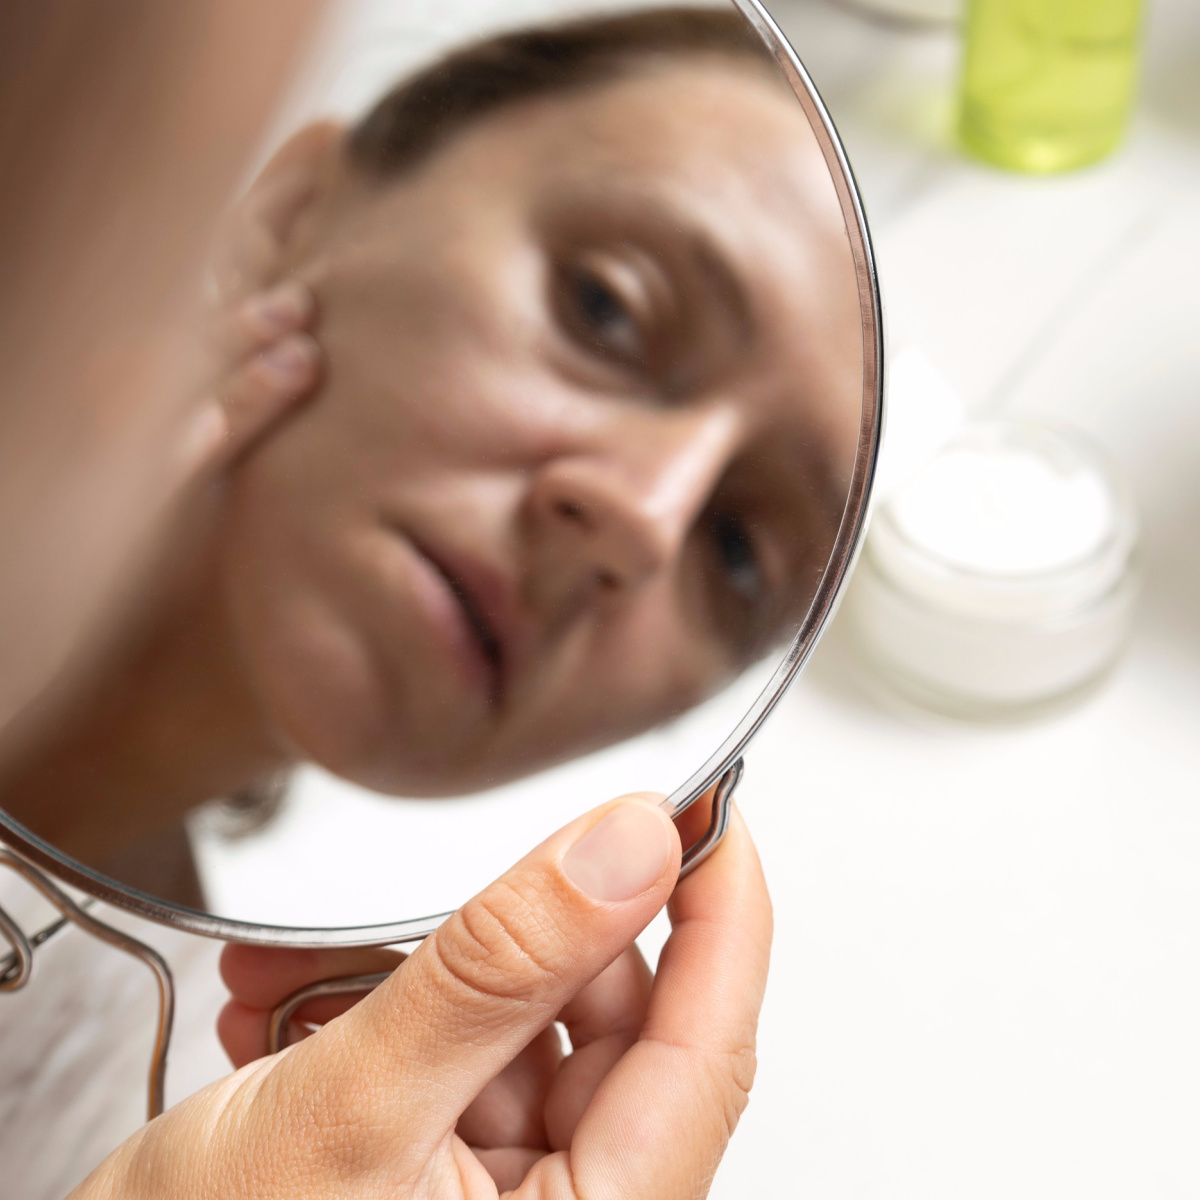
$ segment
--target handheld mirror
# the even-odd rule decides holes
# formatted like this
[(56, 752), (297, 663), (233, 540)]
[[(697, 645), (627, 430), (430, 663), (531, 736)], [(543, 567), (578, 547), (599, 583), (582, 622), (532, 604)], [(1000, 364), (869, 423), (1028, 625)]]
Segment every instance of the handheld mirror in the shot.
[[(182, 741), (196, 758), (195, 785), (160, 805), (123, 791), (91, 806), (92, 820), (66, 838), (49, 810), (10, 792), (0, 817), (4, 841), (59, 879), (151, 919), (214, 937), (274, 944), (379, 944), (418, 937), (552, 830), (604, 799), (632, 790), (661, 789), (672, 814), (732, 793), (746, 746), (805, 661), (838, 598), (862, 530), (880, 433), (882, 360), (879, 297), (860, 199), (835, 131), (798, 58), (758, 0), (700, 7), (526, 5), (519, 25), (507, 6), (396, 6), (398, 27), (366, 49), (352, 45), (342, 78), (373, 85), (338, 121), (291, 131), (230, 216), (232, 255), (268, 243), (278, 272), (310, 286), (326, 371), (311, 400), (246, 454), (187, 546), (186, 597), (156, 634), (157, 687), (207, 699)], [(180, 738), (181, 709), (162, 737)]]

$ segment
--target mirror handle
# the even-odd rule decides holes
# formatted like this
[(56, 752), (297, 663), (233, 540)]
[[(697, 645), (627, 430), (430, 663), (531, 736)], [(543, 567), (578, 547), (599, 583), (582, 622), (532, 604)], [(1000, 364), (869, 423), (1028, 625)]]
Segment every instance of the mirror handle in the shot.
[(744, 771), (744, 761), (740, 756), (722, 775), (715, 788), (710, 823), (704, 835), (684, 852), (679, 873), (680, 880), (694, 870), (716, 850), (728, 829), (732, 797), (742, 778)]

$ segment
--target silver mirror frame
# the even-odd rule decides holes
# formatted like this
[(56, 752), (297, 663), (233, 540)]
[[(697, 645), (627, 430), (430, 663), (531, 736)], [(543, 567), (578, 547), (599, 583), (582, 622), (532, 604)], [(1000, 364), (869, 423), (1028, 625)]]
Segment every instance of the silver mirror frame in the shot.
[[(860, 194), (836, 128), (806, 69), (761, 0), (731, 0), (771, 51), (808, 117), (832, 177), (851, 246), (858, 287), (863, 341), (863, 389), (859, 433), (847, 502), (830, 557), (811, 604), (779, 667), (740, 723), (704, 765), (662, 803), (672, 817), (677, 817), (725, 776), (735, 777), (746, 747), (802, 669), (837, 608), (846, 581), (859, 552), (865, 529), (883, 428), (884, 372), (883, 314), (874, 255)], [(252, 944), (301, 947), (366, 946), (418, 941), (431, 933), (450, 913), (366, 926), (314, 928), (263, 925), (223, 918), (166, 903), (99, 874), (45, 843), (0, 810), (0, 841), (55, 878), (99, 900), (154, 922), (204, 936)]]

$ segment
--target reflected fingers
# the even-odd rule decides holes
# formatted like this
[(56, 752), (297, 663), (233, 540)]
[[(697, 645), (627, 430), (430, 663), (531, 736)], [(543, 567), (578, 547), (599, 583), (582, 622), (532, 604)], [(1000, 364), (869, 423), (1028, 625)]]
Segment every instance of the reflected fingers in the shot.
[(212, 354), (217, 362), (235, 365), (288, 333), (309, 328), (315, 316), (316, 303), (311, 289), (299, 281), (288, 280), (272, 288), (253, 294), (215, 322), (210, 337)]
[(322, 359), (319, 347), (307, 331), (315, 316), (315, 301), (310, 289), (293, 280), (252, 295), (215, 323), (209, 335), (209, 356), (214, 364), (212, 383), (191, 417), (181, 453), (183, 479), (227, 467), (278, 418), (314, 389), (320, 378)]
[(279, 417), (313, 388), (319, 376), (321, 354), (313, 338), (301, 331), (282, 337), (249, 359), (233, 372), (217, 397), (227, 424), (226, 438), (217, 465), (224, 465), (234, 460)]

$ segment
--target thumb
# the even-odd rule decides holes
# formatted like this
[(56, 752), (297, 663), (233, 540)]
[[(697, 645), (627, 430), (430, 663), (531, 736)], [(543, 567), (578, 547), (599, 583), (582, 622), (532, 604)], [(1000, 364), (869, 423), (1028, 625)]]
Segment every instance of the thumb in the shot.
[(614, 961), (670, 898), (682, 856), (678, 833), (656, 797), (640, 794), (611, 802), (567, 825), (450, 917), (389, 979), (355, 1008), (291, 1050), (280, 1064), (278, 1084), (292, 1090), (295, 1071), (320, 1073), (320, 1093), (334, 1105), (338, 1122), (356, 1129), (403, 1128), (406, 1135), (394, 1149), (423, 1158), (452, 1130), (465, 1107), (578, 992)]

